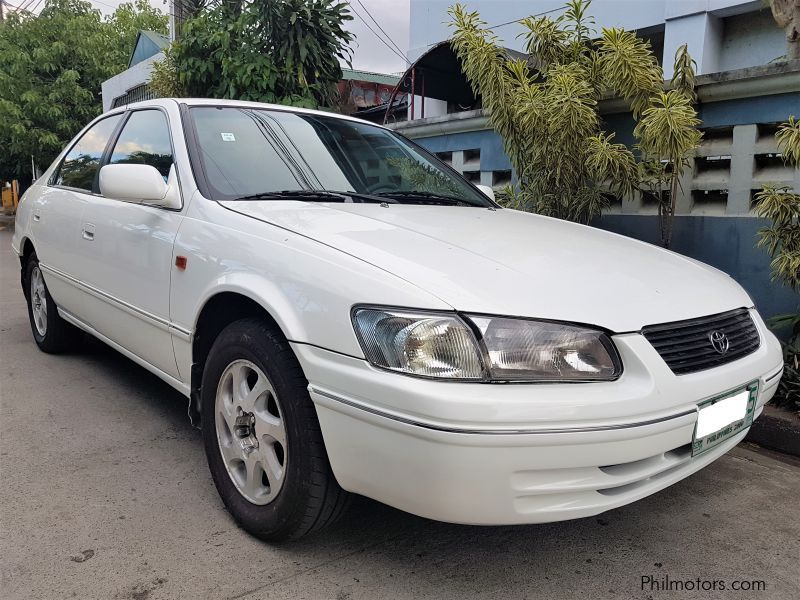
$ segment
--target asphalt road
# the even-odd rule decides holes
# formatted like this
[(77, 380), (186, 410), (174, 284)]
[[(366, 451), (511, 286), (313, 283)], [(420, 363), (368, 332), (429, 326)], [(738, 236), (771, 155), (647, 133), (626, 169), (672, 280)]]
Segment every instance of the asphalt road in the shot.
[[(46, 356), (34, 346), (18, 281), (18, 263), (10, 251), (10, 231), (0, 232), (0, 599), (62, 598), (150, 600), (184, 598), (400, 599), (535, 598), (786, 598), (800, 598), (800, 463), (751, 447), (740, 447), (691, 478), (633, 505), (590, 519), (537, 526), (485, 528), (441, 524), (409, 515), (361, 498), (341, 522), (317, 536), (275, 548), (253, 539), (237, 528), (217, 496), (207, 470), (199, 433), (188, 424), (185, 400), (167, 385), (112, 350), (95, 341), (66, 356)], [(641, 587), (643, 575), (656, 580), (724, 580), (727, 590), (670, 592)], [(729, 591), (734, 581), (765, 581), (766, 592)]]

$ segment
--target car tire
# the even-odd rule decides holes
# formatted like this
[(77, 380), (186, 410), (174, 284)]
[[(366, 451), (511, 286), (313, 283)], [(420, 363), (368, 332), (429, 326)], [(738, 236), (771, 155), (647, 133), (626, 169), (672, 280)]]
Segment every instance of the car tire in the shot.
[(27, 261), (25, 267), (24, 289), (28, 307), (28, 314), (34, 339), (38, 347), (44, 352), (54, 354), (61, 353), (73, 347), (79, 334), (78, 330), (59, 315), (57, 306), (47, 288), (36, 254), (32, 252)]
[(331, 470), (314, 407), (307, 390), (308, 383), (294, 353), (282, 333), (264, 319), (249, 318), (237, 321), (226, 327), (214, 341), (203, 370), (201, 389), (202, 429), (206, 454), (213, 481), (226, 507), (241, 527), (258, 538), (273, 542), (295, 539), (328, 525), (342, 514), (350, 496), (339, 486)]

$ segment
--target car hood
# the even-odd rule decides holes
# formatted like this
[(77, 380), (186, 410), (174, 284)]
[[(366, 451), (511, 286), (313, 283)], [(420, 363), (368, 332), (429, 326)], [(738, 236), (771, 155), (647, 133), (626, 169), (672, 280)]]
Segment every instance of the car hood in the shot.
[(747, 293), (727, 275), (696, 261), (646, 243), (595, 228), (508, 209), (407, 205), (310, 203), (291, 201), (229, 201), (219, 203), (237, 212), (306, 236), (374, 265), (428, 291), (459, 311), (571, 321), (596, 325), (617, 332), (637, 331), (646, 325), (692, 318), (753, 305)]

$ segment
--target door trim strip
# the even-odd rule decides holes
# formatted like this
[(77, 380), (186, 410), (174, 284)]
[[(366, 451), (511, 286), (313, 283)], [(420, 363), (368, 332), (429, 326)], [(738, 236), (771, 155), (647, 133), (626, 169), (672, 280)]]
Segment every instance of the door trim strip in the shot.
[(49, 273), (84, 290), (93, 296), (117, 305), (130, 314), (145, 318), (160, 328), (181, 338), (187, 341), (191, 339), (192, 332), (172, 323), (168, 320), (153, 314), (84, 282), (64, 272), (47, 265), (40, 262), (40, 266), (45, 273)]

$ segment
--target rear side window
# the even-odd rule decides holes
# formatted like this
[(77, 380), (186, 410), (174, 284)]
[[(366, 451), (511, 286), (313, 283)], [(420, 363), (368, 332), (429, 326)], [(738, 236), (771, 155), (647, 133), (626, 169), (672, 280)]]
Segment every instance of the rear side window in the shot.
[(70, 150), (62, 161), (54, 181), (55, 185), (75, 188), (92, 192), (95, 188), (95, 182), (100, 166), (103, 153), (111, 136), (121, 119), (123, 115), (114, 115), (98, 122), (87, 131)]
[(145, 164), (155, 167), (166, 180), (173, 162), (172, 147), (166, 117), (160, 110), (140, 110), (132, 113), (122, 130), (111, 154), (110, 164)]

